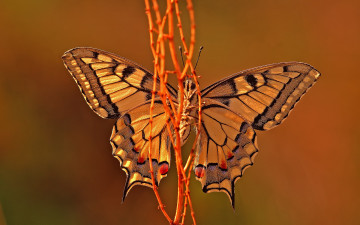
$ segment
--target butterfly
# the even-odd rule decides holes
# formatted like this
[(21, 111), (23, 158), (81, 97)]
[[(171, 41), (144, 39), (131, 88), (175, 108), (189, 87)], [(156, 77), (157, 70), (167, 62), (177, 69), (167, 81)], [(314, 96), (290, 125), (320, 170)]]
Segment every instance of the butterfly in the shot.
[[(242, 176), (245, 169), (252, 165), (258, 150), (256, 134), (255, 130), (270, 130), (283, 122), (298, 101), (320, 76), (319, 72), (310, 65), (299, 62), (286, 62), (262, 66), (242, 71), (217, 82), (201, 90), (201, 129), (195, 132), (199, 132), (194, 165), (195, 176), (201, 183), (204, 192), (225, 192), (234, 207), (234, 187), (236, 180)], [(149, 137), (149, 112), (154, 82), (154, 77), (150, 72), (134, 62), (108, 52), (92, 48), (81, 47), (72, 49), (64, 53), (62, 58), (66, 67), (76, 82), (86, 101), (92, 110), (102, 118), (117, 120), (113, 127), (110, 140), (113, 156), (119, 160), (121, 167), (127, 174), (123, 200), (134, 185), (152, 186), (150, 170), (150, 162), (153, 165), (155, 184), (159, 185), (160, 180), (167, 175), (170, 165), (170, 150), (171, 144), (170, 135), (173, 135), (174, 128), (171, 124), (169, 130), (166, 125), (171, 115), (165, 112), (161, 99), (155, 95), (153, 115), (151, 162), (148, 155), (150, 146)], [(185, 143), (189, 136), (191, 124), (196, 120), (198, 113), (198, 102), (195, 84), (188, 78), (184, 83), (184, 115), (180, 125), (181, 142)], [(173, 102), (179, 103), (178, 91), (170, 85), (166, 84), (167, 89)], [(160, 86), (160, 82), (158, 78), (155, 83), (158, 91)]]

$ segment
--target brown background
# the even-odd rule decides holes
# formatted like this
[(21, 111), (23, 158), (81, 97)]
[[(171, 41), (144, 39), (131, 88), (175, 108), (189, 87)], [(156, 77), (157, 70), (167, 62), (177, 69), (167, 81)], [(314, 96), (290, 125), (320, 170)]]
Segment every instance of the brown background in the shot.
[[(242, 1), (194, 1), (197, 27), (197, 49), (201, 44), (205, 47), (197, 71), (202, 77), (200, 82), (203, 88), (221, 78), (246, 68), (282, 61), (302, 61), (312, 64), (322, 73), (321, 79), (301, 101), (286, 122), (276, 129), (265, 133), (259, 132), (260, 153), (255, 164), (236, 185), (236, 209), (234, 213), (225, 194), (203, 194), (199, 182), (193, 180), (191, 188), (198, 224), (239, 224), (243, 225), (262, 224), (360, 224), (359, 214), (360, 166), (359, 96), (360, 24), (360, 1), (280, 0)], [(152, 69), (152, 63), (143, 1), (102, 1), (36, 0), (32, 1), (2, 0), (0, 4), (0, 104), (0, 202), (7, 224), (52, 224), (166, 224), (165, 219), (157, 208), (156, 200), (150, 188), (136, 186), (121, 205), (125, 174), (120, 170), (117, 160), (113, 158), (108, 140), (114, 121), (101, 119), (91, 112), (71, 77), (65, 69), (60, 58), (64, 51), (77, 46), (91, 46), (119, 54)], [(173, 215), (175, 204), (176, 179), (175, 168), (173, 164), (169, 176), (160, 184), (160, 192), (169, 212)]]

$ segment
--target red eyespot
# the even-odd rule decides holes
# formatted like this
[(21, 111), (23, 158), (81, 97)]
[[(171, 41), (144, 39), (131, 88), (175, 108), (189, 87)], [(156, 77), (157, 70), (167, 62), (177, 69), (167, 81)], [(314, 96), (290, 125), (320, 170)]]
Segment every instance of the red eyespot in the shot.
[(221, 162), (219, 166), (222, 170), (227, 170), (227, 165), (225, 161), (224, 160), (222, 161)]
[(231, 159), (234, 155), (231, 151), (228, 151), (227, 154), (227, 159)]
[(198, 178), (202, 178), (204, 176), (205, 172), (205, 167), (201, 165), (200, 165), (196, 167), (195, 170), (195, 174)]
[(133, 150), (136, 152), (139, 152), (140, 149), (138, 147), (134, 146)]
[(144, 162), (145, 160), (143, 156), (140, 155), (137, 161), (139, 164), (145, 163)]
[(163, 175), (167, 174), (169, 167), (169, 166), (167, 163), (163, 163), (160, 167), (160, 174)]

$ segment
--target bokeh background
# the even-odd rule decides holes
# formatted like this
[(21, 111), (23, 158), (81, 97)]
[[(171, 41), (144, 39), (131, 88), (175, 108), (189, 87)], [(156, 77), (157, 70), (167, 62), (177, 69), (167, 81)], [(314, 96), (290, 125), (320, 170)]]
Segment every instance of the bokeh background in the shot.
[[(298, 104), (287, 121), (276, 129), (266, 132), (258, 132), (260, 151), (255, 163), (236, 184), (236, 210), (232, 209), (228, 199), (224, 193), (203, 194), (199, 181), (192, 180), (191, 189), (198, 224), (239, 224), (243, 225), (264, 224), (360, 224), (360, 163), (360, 105), (359, 71), (360, 53), (360, 1), (354, 0), (333, 1), (311, 0), (233, 1), (194, 1), (197, 27), (197, 47), (205, 46), (197, 71), (202, 77), (200, 81), (203, 87), (240, 70), (270, 63), (285, 61), (303, 61), (315, 66), (322, 74), (321, 79)], [(105, 224), (167, 224), (160, 212), (151, 189), (137, 186), (129, 194), (125, 202), (120, 203), (126, 175), (120, 168), (117, 160), (112, 157), (109, 138), (114, 121), (100, 119), (88, 108), (72, 78), (64, 67), (60, 57), (68, 49), (79, 46), (90, 46), (116, 53), (135, 61), (152, 71), (152, 58), (149, 46), (148, 30), (143, 1), (103, 1), (37, 0), (30, 1), (16, 0), (1, 0), (0, 5), (0, 139), (0, 224), (16, 225)], [(172, 166), (169, 176), (160, 184), (160, 193), (170, 214), (173, 215), (176, 201), (176, 168)], [(183, 18), (188, 16), (183, 6)]]

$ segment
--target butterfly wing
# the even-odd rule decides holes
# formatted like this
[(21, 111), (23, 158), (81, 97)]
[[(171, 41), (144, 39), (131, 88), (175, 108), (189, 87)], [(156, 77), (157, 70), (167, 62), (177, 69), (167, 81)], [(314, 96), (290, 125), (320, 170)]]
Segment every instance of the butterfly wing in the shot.
[(210, 86), (201, 91), (203, 99), (208, 98), (219, 101), (227, 106), (232, 110), (240, 115), (250, 123), (253, 128), (260, 130), (268, 130), (280, 124), (288, 115), (294, 106), (308, 89), (313, 85), (320, 75), (318, 71), (308, 64), (297, 62), (287, 62), (268, 65), (247, 70), (241, 72), (233, 75)]
[(203, 104), (202, 111), (202, 127), (198, 141), (194, 170), (197, 178), (202, 184), (203, 192), (221, 191), (227, 193), (234, 207), (234, 185), (237, 178), (241, 177), (245, 169), (253, 164), (254, 157), (258, 151), (254, 129), (267, 130), (276, 126), (284, 120), (294, 106), (307, 90), (313, 85), (320, 75), (318, 71), (309, 65), (297, 62), (290, 62), (268, 65), (246, 70), (217, 82), (201, 91)]
[[(152, 188), (151, 174), (150, 173), (149, 149), (150, 145), (149, 140), (150, 129), (149, 118), (149, 111), (151, 100), (126, 112), (123, 116), (119, 118), (114, 126), (110, 140), (113, 150), (114, 157), (118, 159), (122, 168), (127, 173), (127, 180), (123, 198), (125, 198), (127, 194), (133, 186), (141, 184)], [(159, 99), (154, 102), (153, 119), (151, 156), (156, 186), (158, 185), (161, 179), (167, 175), (170, 163), (170, 142), (169, 135), (166, 123), (169, 119), (169, 115), (165, 113), (162, 103)], [(173, 130), (171, 126), (169, 130)]]
[(203, 99), (205, 102), (202, 108), (202, 125), (197, 145), (197, 150), (194, 167), (196, 178), (201, 182), (204, 193), (218, 191), (225, 192), (229, 197), (234, 207), (234, 185), (237, 178), (241, 177), (245, 169), (252, 164), (255, 156), (257, 152), (256, 135), (254, 130), (249, 123), (225, 105), (215, 100), (209, 99)]
[[(92, 48), (74, 48), (64, 53), (62, 57), (65, 65), (77, 83), (86, 101), (93, 111), (103, 118), (117, 118), (125, 112), (135, 106), (151, 99), (151, 92), (153, 88), (153, 75), (142, 67), (126, 59), (111, 53)], [(177, 94), (175, 89), (168, 85), (166, 86), (174, 99), (176, 99)], [(157, 90), (159, 90), (159, 81), (157, 81)]]

